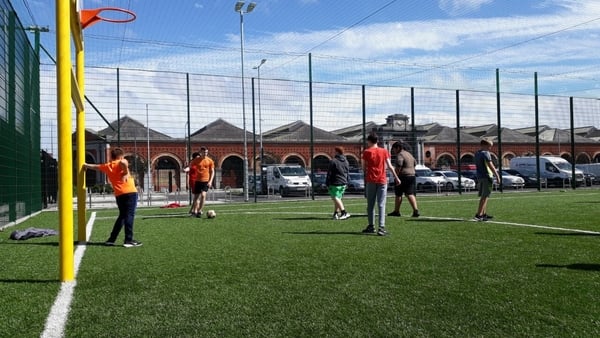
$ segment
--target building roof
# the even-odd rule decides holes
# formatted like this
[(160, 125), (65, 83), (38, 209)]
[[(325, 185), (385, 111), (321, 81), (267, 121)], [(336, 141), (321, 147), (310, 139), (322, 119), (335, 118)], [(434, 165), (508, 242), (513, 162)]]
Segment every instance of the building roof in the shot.
[[(294, 122), (268, 131), (263, 134), (263, 140), (278, 141), (305, 142), (310, 139), (310, 133), (311, 129), (310, 125), (302, 121), (299, 120)], [(313, 127), (313, 139), (316, 141), (348, 141), (345, 137), (339, 135), (332, 132), (329, 132), (319, 128)]]
[(148, 136), (152, 140), (173, 140), (173, 138), (167, 135), (146, 127), (146, 126), (138, 121), (127, 116), (123, 116), (120, 120), (116, 120), (110, 123), (110, 126), (97, 132), (97, 135), (104, 136), (108, 139), (116, 140), (119, 136), (119, 131), (118, 130), (120, 127), (120, 139), (129, 141), (138, 140), (147, 140)]
[[(503, 127), (501, 133), (502, 143), (535, 143), (535, 137), (527, 135), (511, 129)], [(498, 128), (491, 128), (487, 133), (482, 136), (489, 139), (496, 143), (498, 142)]]
[[(423, 137), (424, 142), (449, 143), (455, 143), (457, 140), (457, 136), (456, 129), (444, 126), (438, 124), (437, 126), (431, 126)], [(480, 143), (480, 138), (467, 133), (461, 130), (460, 133), (460, 139), (461, 143)]]
[[(242, 142), (244, 138), (244, 130), (228, 122), (221, 118), (220, 118), (212, 122), (199, 129), (190, 135), (190, 140), (195, 141), (225, 141)], [(246, 129), (246, 140), (252, 140), (254, 134)]]
[[(545, 130), (540, 133), (540, 142), (546, 142), (565, 143), (570, 143), (571, 139), (571, 133), (567, 131), (555, 128), (551, 128)], [(585, 143), (596, 142), (595, 140), (577, 135), (574, 136), (575, 143)]]

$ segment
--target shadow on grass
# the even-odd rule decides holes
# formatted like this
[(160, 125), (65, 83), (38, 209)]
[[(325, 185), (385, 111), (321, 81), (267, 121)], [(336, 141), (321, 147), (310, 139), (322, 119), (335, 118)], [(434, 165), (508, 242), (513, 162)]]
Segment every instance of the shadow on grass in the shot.
[(561, 265), (551, 264), (536, 264), (536, 267), (545, 268), (563, 268), (575, 270), (594, 271), (600, 271), (600, 264), (584, 263), (576, 263), (572, 264)]
[(359, 235), (363, 236), (374, 235), (372, 234), (365, 234), (360, 231), (350, 232), (352, 231), (322, 231), (318, 230), (316, 231), (302, 231), (286, 232), (282, 232), (283, 234), (304, 235)]
[(37, 280), (33, 279), (0, 279), (0, 283), (4, 283), (9, 284), (13, 283), (15, 284), (26, 283), (24, 284), (35, 283), (41, 284), (54, 283), (60, 283), (60, 280), (58, 279)]
[(0, 242), (0, 245), (8, 244), (13, 245), (30, 245), (49, 246), (59, 246), (59, 242), (35, 242), (24, 240), (13, 240), (9, 242)]
[[(291, 221), (304, 221), (308, 220), (317, 221), (323, 221), (342, 222), (346, 220), (333, 220), (330, 216), (326, 217), (312, 216), (304, 216), (302, 217), (287, 217), (273, 218), (274, 220)], [(356, 215), (352, 214), (350, 218), (365, 218), (368, 216), (366, 215)]]
[(595, 237), (600, 236), (600, 234), (596, 233), (592, 233), (574, 232), (537, 232), (534, 234), (539, 235), (560, 236), (565, 236), (569, 237), (574, 236), (572, 237), (586, 236), (590, 236)]
[(425, 218), (427, 217), (413, 218), (412, 217), (405, 220), (408, 222), (420, 222), (418, 223), (425, 222), (433, 223), (452, 222), (465, 222), (465, 220), (459, 219), (454, 219), (434, 218)]

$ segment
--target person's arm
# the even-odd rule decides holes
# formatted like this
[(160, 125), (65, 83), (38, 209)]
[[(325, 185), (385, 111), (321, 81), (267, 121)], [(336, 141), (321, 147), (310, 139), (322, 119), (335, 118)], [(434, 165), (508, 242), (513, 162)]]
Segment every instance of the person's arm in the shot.
[(100, 166), (101, 165), (96, 164), (92, 164), (84, 163), (83, 165), (83, 169), (86, 170), (90, 169), (95, 170), (99, 170)]
[(391, 160), (392, 159), (388, 158), (386, 160), (386, 165), (388, 170), (389, 170), (393, 173), (395, 180), (396, 185), (398, 185), (401, 183), (399, 178), (394, 167), (391, 162)]
[(214, 165), (212, 168), (211, 166), (210, 172), (208, 184), (208, 187), (211, 188), (212, 186), (212, 182), (214, 178), (215, 172)]
[(489, 169), (490, 170), (492, 171), (497, 180), (498, 184), (501, 184), (501, 180), (499, 174), (494, 165), (492, 162), (493, 161), (486, 161), (486, 164)]

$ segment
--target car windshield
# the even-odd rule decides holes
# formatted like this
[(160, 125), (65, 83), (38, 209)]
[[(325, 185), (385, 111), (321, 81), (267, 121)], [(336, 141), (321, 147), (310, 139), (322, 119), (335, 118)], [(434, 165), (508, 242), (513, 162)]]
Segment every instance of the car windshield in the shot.
[(447, 171), (449, 172), (443, 172), (443, 174), (447, 177), (458, 177), (458, 174), (457, 173), (452, 171)]
[(363, 174), (359, 173), (350, 173), (349, 175), (349, 179), (353, 181), (359, 181), (364, 179)]
[(431, 170), (416, 170), (416, 172), (417, 176), (426, 177), (431, 177), (435, 176)]
[(326, 179), (326, 175), (322, 174), (315, 174), (314, 177), (314, 181), (320, 183), (325, 183)]
[(279, 167), (280, 173), (284, 176), (305, 176), (306, 172), (303, 167)]
[(571, 171), (572, 169), (571, 164), (568, 162), (552, 162), (555, 166), (562, 170)]

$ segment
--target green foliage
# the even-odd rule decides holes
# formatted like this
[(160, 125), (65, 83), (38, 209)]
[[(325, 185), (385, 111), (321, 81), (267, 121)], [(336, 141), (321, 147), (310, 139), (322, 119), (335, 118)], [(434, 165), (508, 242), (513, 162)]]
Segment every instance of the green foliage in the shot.
[[(78, 275), (66, 336), (257, 337), (469, 336), (561, 336), (588, 337), (600, 335), (600, 261), (597, 234), (554, 229), (558, 227), (600, 232), (598, 223), (600, 195), (596, 190), (570, 192), (493, 194), (488, 209), (495, 222), (470, 222), (479, 201), (474, 194), (443, 196), (418, 196), (422, 218), (387, 217), (389, 236), (381, 237), (360, 234), (366, 223), (364, 198), (345, 198), (346, 209), (354, 215), (346, 221), (331, 221), (332, 202), (327, 198), (315, 201), (210, 205), (218, 213), (215, 219), (188, 218), (185, 209), (139, 209), (135, 225), (136, 237), (145, 244), (139, 248), (106, 247), (99, 245), (107, 238), (117, 213), (114, 209), (98, 211), (91, 240)], [(38, 335), (57, 289), (57, 247), (43, 243), (56, 243), (57, 237), (16, 243), (9, 240), (6, 231), (0, 239), (0, 255), (12, 261), (28, 264), (11, 264), (0, 275), (0, 292), (8, 298), (0, 304), (0, 336), (21, 336), (25, 326), (29, 337)], [(20, 228), (42, 224), (58, 224), (44, 213), (16, 227)], [(403, 214), (410, 214), (408, 205), (403, 205)], [(388, 212), (393, 201), (388, 199)]]

